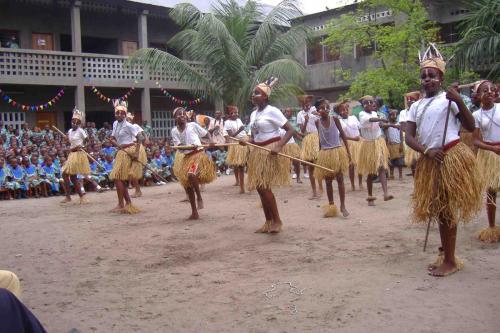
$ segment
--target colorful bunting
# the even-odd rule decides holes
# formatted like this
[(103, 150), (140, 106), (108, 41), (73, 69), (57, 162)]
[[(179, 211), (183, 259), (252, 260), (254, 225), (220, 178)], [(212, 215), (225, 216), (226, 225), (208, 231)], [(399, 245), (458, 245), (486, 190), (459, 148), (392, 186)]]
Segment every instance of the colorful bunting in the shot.
[(23, 104), (18, 102), (8, 95), (1, 89), (0, 90), (0, 97), (7, 103), (13, 107), (26, 111), (30, 110), (33, 111), (38, 111), (46, 109), (50, 106), (52, 106), (58, 102), (64, 94), (65, 93), (63, 88), (61, 88), (56, 95), (51, 99), (48, 102), (36, 105), (29, 105)]
[(165, 96), (173, 101), (173, 102), (186, 107), (189, 106), (194, 106), (203, 102), (206, 99), (203, 96), (192, 100), (184, 100), (176, 97), (171, 94), (160, 85), (157, 81), (156, 84), (160, 89), (160, 90)]
[(91, 89), (91, 91), (95, 94), (103, 101), (108, 103), (112, 103), (112, 101), (117, 99), (120, 100), (127, 100), (132, 93), (134, 92), (135, 88), (136, 87), (131, 87), (123, 96), (115, 98), (111, 98), (107, 96), (102, 93), (94, 86), (92, 86)]

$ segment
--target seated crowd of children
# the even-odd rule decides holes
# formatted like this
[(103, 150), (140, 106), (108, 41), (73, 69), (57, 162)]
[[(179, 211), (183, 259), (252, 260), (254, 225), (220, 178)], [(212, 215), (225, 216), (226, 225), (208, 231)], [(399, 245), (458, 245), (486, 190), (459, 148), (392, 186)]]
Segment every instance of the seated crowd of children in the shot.
[[(23, 124), (22, 128), (18, 129), (0, 124), (0, 199), (18, 199), (32, 197), (45, 197), (64, 194), (64, 189), (61, 169), (70, 151), (68, 142), (59, 134), (53, 131), (47, 125), (43, 130), (39, 128), (30, 129), (27, 124)], [(111, 135), (111, 126), (105, 123), (103, 128), (97, 130), (94, 123), (88, 123), (84, 130), (89, 134), (89, 142), (85, 149), (98, 163), (89, 158), (91, 174), (77, 177), (81, 187), (86, 191), (94, 191), (101, 192), (113, 188), (113, 182), (108, 178), (113, 166), (116, 150), (106, 139)], [(165, 179), (170, 181), (175, 179), (172, 174), (174, 154), (167, 139), (151, 139), (146, 146), (148, 157), (148, 167)], [(151, 172), (145, 168), (143, 182), (144, 186), (165, 184)]]

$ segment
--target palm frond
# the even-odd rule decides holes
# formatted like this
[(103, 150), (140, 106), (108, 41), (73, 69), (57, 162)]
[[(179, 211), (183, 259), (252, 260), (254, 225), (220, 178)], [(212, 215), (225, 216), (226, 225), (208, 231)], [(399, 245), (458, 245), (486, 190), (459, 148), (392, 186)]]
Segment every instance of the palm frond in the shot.
[(304, 80), (306, 72), (304, 67), (296, 61), (290, 58), (283, 58), (268, 63), (263, 66), (255, 72), (253, 82), (261, 82), (270, 77), (273, 76), (278, 78), (281, 84), (285, 84), (289, 83), (300, 84)]
[(193, 93), (205, 97), (209, 96), (212, 98), (221, 98), (219, 91), (219, 87), (212, 81), (208, 79), (207, 75), (200, 71), (200, 67), (195, 67), (179, 58), (164, 51), (152, 48), (144, 48), (137, 51), (128, 58), (124, 66), (129, 67), (140, 66), (147, 69), (151, 72), (173, 73), (181, 81), (185, 82)]
[(200, 18), (204, 15), (198, 8), (193, 5), (189, 3), (181, 3), (177, 5), (170, 11), (169, 16), (175, 23), (181, 27), (181, 29), (188, 28), (194, 28)]
[(283, 56), (293, 55), (299, 47), (303, 46), (304, 41), (311, 35), (311, 29), (304, 25), (299, 25), (291, 28), (291, 29), (277, 37), (265, 53), (262, 61), (265, 63), (279, 58)]
[(253, 39), (246, 54), (246, 62), (250, 65), (259, 65), (264, 54), (276, 37), (279, 27), (289, 26), (291, 19), (303, 14), (298, 7), (298, 0), (283, 0), (271, 10), (271, 12), (264, 18), (255, 34)]

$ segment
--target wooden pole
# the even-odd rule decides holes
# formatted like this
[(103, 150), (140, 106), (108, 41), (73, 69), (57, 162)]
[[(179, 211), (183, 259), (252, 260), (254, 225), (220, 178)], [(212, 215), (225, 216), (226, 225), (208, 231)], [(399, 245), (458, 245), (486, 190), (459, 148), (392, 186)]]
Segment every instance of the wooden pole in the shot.
[[(82, 147), (81, 150), (82, 151), (93, 161), (101, 168), (104, 170), (105, 170), (104, 166), (102, 165), (91, 155)], [(54, 129), (65, 138), (68, 139), (68, 137), (61, 131), (56, 127), (54, 126), (51, 127)]]
[[(328, 172), (335, 173), (335, 171), (317, 164), (313, 163), (297, 158), (291, 156), (280, 152), (277, 155), (288, 158), (289, 159), (317, 168), (324, 170)], [(267, 152), (271, 152), (271, 149), (253, 144), (248, 142), (242, 141), (233, 137), (228, 138), (234, 141), (243, 142), (245, 144), (255, 148), (267, 151)]]
[(197, 145), (178, 146), (172, 146), (173, 149), (180, 150), (193, 150), (199, 148), (210, 148), (214, 147), (214, 148), (230, 146), (237, 145), (239, 145), (239, 143), (226, 143), (222, 144), (211, 144), (213, 145), (207, 144), (196, 146)]

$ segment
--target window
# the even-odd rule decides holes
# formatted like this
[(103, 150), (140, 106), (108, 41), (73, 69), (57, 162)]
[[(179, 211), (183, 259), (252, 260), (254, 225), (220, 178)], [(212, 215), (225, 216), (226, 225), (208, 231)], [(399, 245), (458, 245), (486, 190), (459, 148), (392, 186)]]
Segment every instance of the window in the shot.
[(0, 47), (5, 48), (19, 48), (20, 46), (19, 37), (19, 33), (18, 31), (10, 30), (0, 30)]
[(314, 39), (312, 43), (307, 46), (307, 65), (317, 64), (322, 63), (336, 61), (340, 59), (340, 52), (336, 48), (320, 44), (324, 41), (325, 37), (320, 37), (315, 39)]
[(441, 41), (445, 43), (455, 43), (459, 41), (460, 39), (459, 31), (457, 27), (459, 23), (460, 22), (451, 22), (453, 23), (441, 24), (440, 27), (440, 33), (439, 31)]
[(23, 112), (1, 112), (0, 115), (0, 119), (2, 120), (5, 127), (11, 125), (16, 129), (20, 129), (21, 125), (25, 123), (25, 113)]

